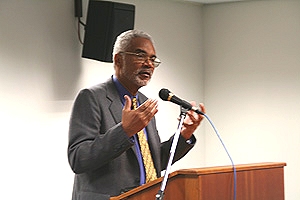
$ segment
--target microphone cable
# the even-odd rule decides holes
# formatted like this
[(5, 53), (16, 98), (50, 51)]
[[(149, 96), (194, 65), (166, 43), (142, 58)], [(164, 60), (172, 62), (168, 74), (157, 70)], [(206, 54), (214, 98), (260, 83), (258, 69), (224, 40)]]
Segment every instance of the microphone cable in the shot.
[(222, 139), (221, 138), (221, 137), (218, 132), (218, 131), (211, 120), (210, 119), (206, 114), (203, 114), (205, 117), (209, 122), (213, 128), (220, 141), (228, 156), (231, 162), (232, 168), (233, 166), (234, 182), (234, 200), (236, 200), (236, 194), (237, 190), (236, 192), (237, 183), (236, 183), (237, 181), (236, 168), (234, 164), (233, 160), (228, 151)]
[(164, 88), (159, 91), (159, 96), (162, 100), (171, 102), (181, 106), (186, 109), (191, 110), (206, 117), (206, 118), (209, 122), (213, 128), (220, 141), (224, 148), (231, 162), (233, 168), (234, 178), (234, 200), (236, 200), (236, 169), (233, 160), (230, 155), (227, 149), (216, 128), (213, 123), (207, 115), (199, 110), (200, 109), (195, 108), (188, 102), (177, 97), (171, 92), (168, 89)]

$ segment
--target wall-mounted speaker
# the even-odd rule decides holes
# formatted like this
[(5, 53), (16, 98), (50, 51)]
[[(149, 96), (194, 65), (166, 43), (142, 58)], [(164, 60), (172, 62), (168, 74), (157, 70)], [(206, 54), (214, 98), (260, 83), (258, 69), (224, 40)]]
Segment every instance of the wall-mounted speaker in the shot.
[(87, 19), (85, 27), (85, 32), (83, 48), (82, 53), (82, 57), (101, 61), (108, 62), (112, 62), (112, 53), (113, 45), (117, 36), (124, 31), (134, 29), (135, 10), (135, 6), (130, 4), (119, 3), (106, 1), (90, 0), (88, 7)]

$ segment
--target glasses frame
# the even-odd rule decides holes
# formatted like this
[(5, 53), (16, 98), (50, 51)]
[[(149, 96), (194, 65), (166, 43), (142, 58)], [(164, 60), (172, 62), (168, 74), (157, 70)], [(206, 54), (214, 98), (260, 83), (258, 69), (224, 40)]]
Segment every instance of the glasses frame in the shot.
[(155, 56), (149, 57), (146, 53), (142, 52), (131, 52), (123, 51), (118, 53), (132, 55), (136, 56), (137, 60), (143, 62), (145, 62), (149, 60), (156, 69), (161, 63), (160, 59)]

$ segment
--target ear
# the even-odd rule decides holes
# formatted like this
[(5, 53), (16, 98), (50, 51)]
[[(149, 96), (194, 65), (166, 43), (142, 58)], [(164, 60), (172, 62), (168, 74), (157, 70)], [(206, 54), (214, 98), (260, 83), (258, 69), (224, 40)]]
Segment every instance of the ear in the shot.
[(121, 54), (115, 54), (114, 58), (114, 62), (116, 67), (121, 67), (122, 65), (121, 66), (122, 62), (122, 58)]

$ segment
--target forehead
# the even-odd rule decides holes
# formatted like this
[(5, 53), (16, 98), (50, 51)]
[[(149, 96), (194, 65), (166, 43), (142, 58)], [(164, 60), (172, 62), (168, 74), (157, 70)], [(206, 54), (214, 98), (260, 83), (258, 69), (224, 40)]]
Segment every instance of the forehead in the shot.
[(133, 52), (141, 50), (146, 52), (147, 54), (151, 55), (155, 55), (155, 51), (154, 47), (152, 43), (149, 39), (139, 37), (137, 38), (132, 39), (130, 45), (128, 49), (128, 51), (133, 51)]

